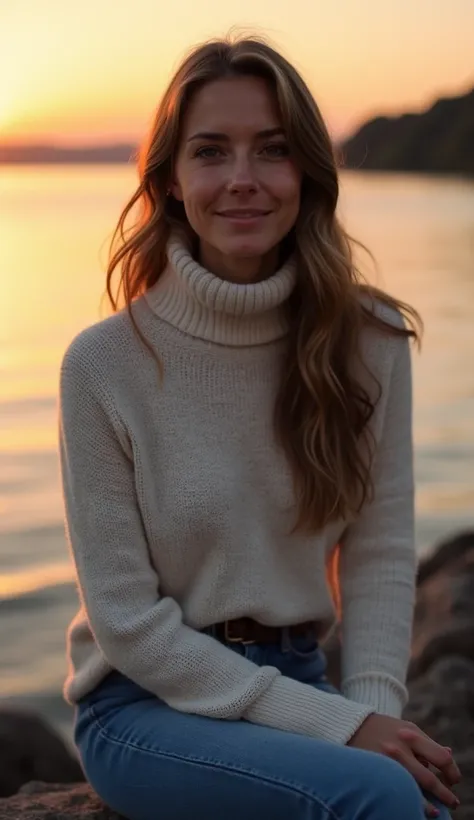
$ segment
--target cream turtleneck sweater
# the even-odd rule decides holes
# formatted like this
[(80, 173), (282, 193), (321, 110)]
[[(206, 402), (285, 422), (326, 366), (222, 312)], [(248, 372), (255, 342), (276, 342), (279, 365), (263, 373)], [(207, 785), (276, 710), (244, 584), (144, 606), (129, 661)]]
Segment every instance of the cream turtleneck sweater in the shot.
[[(364, 358), (383, 388), (371, 425), (378, 445), (374, 469), (375, 497), (355, 521), (335, 523), (317, 535), (291, 534), (295, 512), (290, 471), (283, 454), (274, 442), (272, 415), (286, 344), (287, 323), (283, 306), (295, 284), (296, 270), (291, 261), (261, 284), (240, 285), (224, 282), (199, 266), (176, 236), (168, 245), (168, 267), (158, 283), (134, 304), (135, 318), (164, 363), (164, 381), (160, 385), (156, 364), (137, 339), (125, 310), (81, 332), (63, 356), (60, 390), (60, 451), (68, 537), (77, 572), (81, 607), (67, 634), (70, 668), (64, 695), (72, 704), (92, 690), (114, 668), (178, 710), (218, 718), (236, 719), (345, 743), (372, 711), (399, 716), (406, 697), (404, 682), (409, 653), (415, 574), (411, 424), (411, 381), (408, 342), (367, 331), (363, 341)], [(265, 624), (286, 625), (331, 616), (334, 604), (326, 583), (326, 562), (336, 544), (341, 544), (340, 589), (342, 602), (343, 674), (342, 696), (332, 695), (284, 676), (274, 667), (259, 667), (200, 630), (216, 622), (247, 615)], [(400, 323), (400, 316), (380, 306), (391, 321)]]

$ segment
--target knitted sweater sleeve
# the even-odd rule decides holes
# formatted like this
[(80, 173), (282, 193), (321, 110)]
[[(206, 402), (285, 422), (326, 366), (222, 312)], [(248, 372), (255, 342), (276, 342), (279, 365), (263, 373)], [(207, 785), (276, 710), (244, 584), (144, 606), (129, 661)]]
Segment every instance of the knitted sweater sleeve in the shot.
[(416, 558), (414, 546), (414, 489), (413, 468), (411, 363), (408, 339), (392, 338), (388, 346), (389, 352), (387, 366), (392, 369), (388, 389), (382, 400), (382, 424), (373, 467), (374, 496), (355, 523), (348, 527), (340, 549), (340, 587), (342, 611), (342, 692), (351, 700), (372, 705), (377, 712), (399, 717), (407, 700), (405, 680), (409, 660), (416, 577)]
[(137, 488), (140, 475), (136, 461), (140, 457), (131, 434), (120, 417), (107, 387), (107, 375), (99, 371), (89, 352), (72, 343), (63, 361), (60, 385), (60, 456), (68, 538), (76, 569), (80, 595), (94, 639), (108, 664), (177, 710), (220, 719), (242, 719), (280, 729), (346, 743), (374, 708), (355, 703), (342, 696), (329, 694), (284, 676), (275, 667), (260, 667), (209, 636), (191, 628), (183, 622), (183, 615), (178, 602), (161, 593), (157, 568), (151, 562), (146, 533), (147, 511), (139, 506)]

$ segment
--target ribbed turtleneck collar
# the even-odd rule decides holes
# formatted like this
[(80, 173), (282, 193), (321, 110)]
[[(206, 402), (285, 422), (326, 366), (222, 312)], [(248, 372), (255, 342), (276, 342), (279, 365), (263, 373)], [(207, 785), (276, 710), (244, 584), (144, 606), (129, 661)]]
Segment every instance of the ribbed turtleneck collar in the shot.
[(263, 281), (252, 284), (236, 284), (221, 279), (202, 267), (193, 257), (183, 237), (173, 233), (167, 245), (168, 265), (156, 284), (146, 292), (145, 297), (152, 310), (159, 316), (182, 331), (202, 339), (229, 346), (247, 346), (267, 343), (282, 337), (288, 332), (288, 321), (283, 306), (293, 290), (296, 279), (296, 267), (294, 259), (290, 258), (275, 274)]

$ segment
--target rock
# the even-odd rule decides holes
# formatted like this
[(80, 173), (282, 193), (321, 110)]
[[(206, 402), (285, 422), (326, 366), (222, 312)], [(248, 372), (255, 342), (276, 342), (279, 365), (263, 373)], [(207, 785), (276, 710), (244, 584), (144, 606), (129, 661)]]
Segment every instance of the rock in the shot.
[(430, 734), (436, 734), (436, 739), (444, 745), (454, 748), (459, 752), (469, 751), (474, 742), (474, 723), (467, 718), (474, 716), (474, 663), (470, 660), (460, 656), (451, 655), (437, 660), (423, 676), (414, 680), (410, 686), (410, 700), (405, 712), (406, 717), (419, 725)]
[(444, 541), (435, 548), (430, 555), (421, 562), (418, 571), (418, 585), (422, 584), (429, 578), (441, 570), (455, 566), (464, 559), (466, 554), (473, 550), (474, 546), (474, 531), (466, 531)]
[(0, 799), (0, 820), (125, 820), (116, 813), (106, 807), (87, 784), (55, 785), (33, 782), (22, 787), (20, 793), (7, 799)]
[[(439, 743), (451, 747), (464, 778), (456, 790), (462, 804), (456, 813), (456, 820), (474, 820), (474, 531), (467, 531), (444, 541), (420, 564), (417, 581), (418, 585), (414, 624), (411, 661), (408, 676), (409, 702), (404, 713), (405, 718), (414, 722)], [(340, 656), (340, 644), (337, 633), (333, 633), (324, 646), (328, 661), (328, 678), (339, 688), (341, 679)]]
[(420, 565), (412, 647), (412, 654), (408, 677), (411, 681), (425, 674), (438, 659), (453, 656), (465, 657), (474, 662), (474, 532), (464, 534), (441, 544), (438, 550)]
[(0, 710), (0, 798), (16, 794), (22, 785), (32, 780), (38, 780), (53, 783), (66, 783), (84, 781), (84, 775), (76, 758), (70, 753), (62, 739), (37, 715), (3, 706)]
[(411, 660), (408, 679), (410, 697), (404, 716), (415, 723), (438, 742), (451, 748), (464, 778), (456, 790), (462, 805), (456, 812), (456, 820), (473, 820), (474, 816), (474, 532), (466, 532), (442, 543), (437, 550), (420, 564)]

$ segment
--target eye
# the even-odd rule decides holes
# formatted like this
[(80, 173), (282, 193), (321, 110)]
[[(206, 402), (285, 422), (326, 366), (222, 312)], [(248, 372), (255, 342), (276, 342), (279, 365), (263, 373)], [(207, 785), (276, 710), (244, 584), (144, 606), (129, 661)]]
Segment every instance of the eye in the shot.
[(216, 146), (207, 146), (200, 148), (195, 152), (194, 156), (195, 158), (212, 159), (216, 158), (221, 152), (220, 148)]
[(263, 151), (268, 157), (273, 158), (281, 158), (289, 156), (289, 147), (286, 143), (280, 142), (270, 144), (264, 147)]

